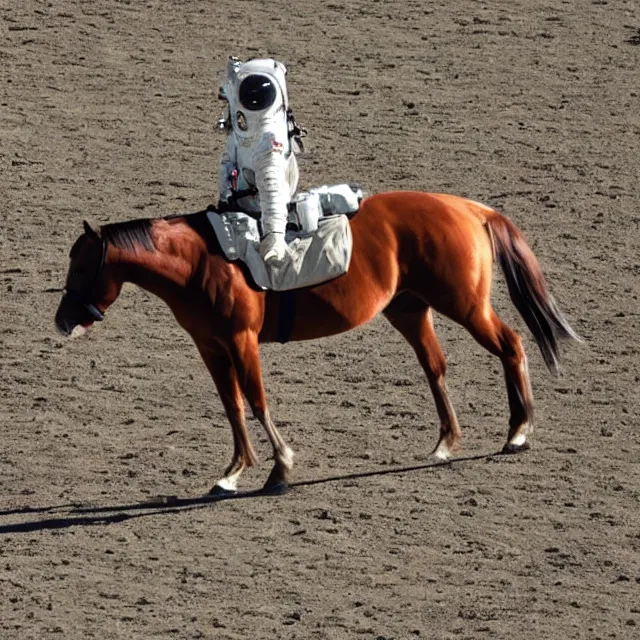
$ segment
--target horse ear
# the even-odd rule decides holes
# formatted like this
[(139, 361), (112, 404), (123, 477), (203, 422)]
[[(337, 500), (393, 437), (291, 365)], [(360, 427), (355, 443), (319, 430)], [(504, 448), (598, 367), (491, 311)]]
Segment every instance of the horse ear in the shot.
[(86, 234), (91, 237), (98, 238), (98, 234), (90, 225), (86, 220), (83, 220), (83, 226), (85, 234)]

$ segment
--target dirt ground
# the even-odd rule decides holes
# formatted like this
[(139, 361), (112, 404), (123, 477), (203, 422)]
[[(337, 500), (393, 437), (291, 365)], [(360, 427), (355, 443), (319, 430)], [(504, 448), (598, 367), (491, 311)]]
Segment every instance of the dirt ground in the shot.
[[(640, 637), (640, 449), (639, 414), (640, 253), (640, 7), (635, 0), (385, 2), (368, 0), (272, 2), (6, 0), (0, 4), (0, 398), (0, 638), (7, 639), (219, 638), (223, 639), (626, 638)], [(494, 300), (504, 319), (522, 332), (527, 347), (536, 401), (537, 427), (531, 451), (518, 456), (495, 456), (507, 437), (507, 405), (500, 365), (456, 325), (439, 318), (436, 325), (447, 355), (449, 388), (465, 434), (465, 450), (452, 465), (434, 466), (430, 454), (439, 428), (430, 393), (412, 351), (382, 318), (357, 331), (324, 341), (263, 348), (263, 365), (272, 414), (296, 453), (295, 487), (288, 495), (212, 502), (202, 499), (231, 458), (231, 435), (219, 400), (190, 340), (156, 298), (129, 286), (103, 323), (82, 340), (64, 341), (52, 326), (71, 246), (85, 217), (96, 224), (198, 210), (216, 198), (217, 162), (224, 139), (216, 132), (217, 88), (228, 54), (277, 56), (289, 65), (290, 95), (299, 120), (309, 129), (308, 152), (301, 160), (302, 186), (358, 181), (369, 193), (408, 188), (464, 195), (501, 209), (521, 227), (540, 259), (554, 295), (586, 343), (565, 348), (563, 376), (553, 380), (497, 277)], [(245, 489), (260, 487), (271, 467), (265, 438), (254, 420), (249, 425), (263, 463), (246, 475)]]

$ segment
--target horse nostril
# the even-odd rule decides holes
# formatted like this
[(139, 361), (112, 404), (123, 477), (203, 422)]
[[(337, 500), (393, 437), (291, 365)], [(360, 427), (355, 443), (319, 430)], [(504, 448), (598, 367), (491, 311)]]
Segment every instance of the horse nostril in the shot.
[(72, 328), (71, 323), (66, 319), (62, 309), (58, 309), (54, 319), (55, 326), (59, 333), (66, 337), (70, 335)]
[(56, 315), (54, 323), (55, 323), (56, 328), (59, 333), (66, 337), (70, 335), (71, 331), (68, 323), (62, 318)]

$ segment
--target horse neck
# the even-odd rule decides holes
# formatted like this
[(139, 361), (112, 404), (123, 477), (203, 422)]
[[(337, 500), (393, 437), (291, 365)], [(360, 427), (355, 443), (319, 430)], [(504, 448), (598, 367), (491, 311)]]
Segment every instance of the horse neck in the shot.
[(115, 265), (123, 282), (131, 282), (170, 302), (177, 292), (184, 289), (196, 273), (205, 247), (201, 239), (185, 224), (173, 220), (171, 224), (158, 220), (153, 226), (152, 233), (155, 249), (150, 251), (140, 247), (135, 250), (121, 249), (114, 247), (109, 247), (108, 262)]

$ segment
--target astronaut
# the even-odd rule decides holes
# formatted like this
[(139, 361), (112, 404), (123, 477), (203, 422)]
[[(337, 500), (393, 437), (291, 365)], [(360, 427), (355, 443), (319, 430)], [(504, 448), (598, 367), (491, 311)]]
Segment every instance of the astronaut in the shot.
[(237, 210), (261, 215), (262, 231), (260, 253), (267, 266), (277, 266), (283, 263), (286, 254), (285, 230), (287, 223), (288, 205), (296, 191), (299, 175), (295, 153), (298, 149), (296, 143), (303, 130), (297, 127), (289, 108), (284, 65), (272, 59), (255, 59), (244, 62), (230, 57), (227, 68), (227, 75), (218, 96), (227, 102), (225, 114), (220, 121), (220, 127), (227, 132), (227, 139), (220, 163), (219, 182), (219, 210)]

